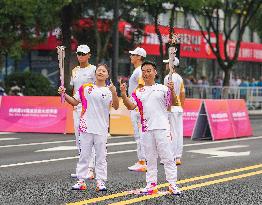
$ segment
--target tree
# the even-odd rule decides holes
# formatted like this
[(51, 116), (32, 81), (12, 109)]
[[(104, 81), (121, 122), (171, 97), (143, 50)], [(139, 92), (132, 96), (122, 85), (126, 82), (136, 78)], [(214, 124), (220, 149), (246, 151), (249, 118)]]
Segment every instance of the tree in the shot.
[[(260, 0), (193, 0), (187, 2), (193, 3), (194, 7), (188, 4), (183, 8), (190, 10), (200, 29), (202, 34), (206, 41), (209, 45), (212, 51), (216, 57), (219, 65), (224, 72), (225, 76), (223, 86), (229, 86), (230, 75), (233, 65), (237, 62), (240, 46), (244, 32), (246, 28), (257, 13), (261, 5)], [(234, 32), (238, 33), (237, 34), (235, 42), (235, 49), (232, 56), (229, 52), (227, 48), (228, 43), (232, 40), (234, 40), (233, 37)], [(199, 20), (198, 16), (205, 16), (206, 20), (206, 24), (204, 26)], [(214, 33), (215, 37), (215, 42), (212, 42), (211, 37), (211, 33)], [(219, 34), (223, 34), (223, 39), (219, 38)], [(221, 42), (224, 45), (221, 49)]]
[[(70, 46), (72, 37), (76, 38), (79, 43), (87, 43), (93, 47), (92, 52), (96, 57), (96, 63), (107, 60), (111, 57), (112, 51), (112, 39), (114, 19), (112, 18), (114, 3), (114, 1), (100, 0), (92, 1), (94, 0), (74, 0), (69, 4), (64, 6), (61, 13), (62, 29), (62, 44), (66, 46), (65, 63), (65, 85), (67, 88), (69, 84), (70, 74), (70, 58), (71, 48)], [(118, 19), (125, 20), (133, 25), (137, 25), (133, 27), (136, 28), (142, 25), (138, 21), (140, 15), (133, 16), (131, 12), (136, 6), (140, 0), (121, 0), (120, 3), (120, 10), (119, 14)], [(83, 25), (79, 27), (79, 19), (86, 17), (87, 19), (87, 24), (83, 29)]]
[(256, 31), (258, 34), (261, 40), (262, 38), (262, 23), (261, 25), (262, 19), (262, 5), (261, 3), (259, 10), (251, 21), (250, 28), (251, 26), (252, 31)]
[(163, 1), (161, 0), (143, 0), (145, 1), (141, 2), (141, 5), (144, 11), (146, 12), (152, 17), (156, 34), (157, 34), (159, 42), (159, 49), (160, 57), (161, 67), (158, 73), (159, 73), (160, 81), (163, 81), (164, 77), (164, 65), (163, 63), (164, 55), (163, 40), (162, 35), (159, 28), (159, 22), (158, 24), (159, 19), (159, 15), (166, 12), (162, 5)]
[(1, 54), (4, 55), (8, 54), (12, 58), (15, 60), (19, 60), (26, 49), (30, 49), (30, 48), (46, 38), (47, 32), (51, 30), (58, 25), (57, 21), (58, 13), (63, 5), (67, 4), (71, 0), (55, 0), (51, 1), (45, 0), (23, 0), (25, 1), (15, 0), (12, 1), (8, 0), (0, 0), (0, 40)]

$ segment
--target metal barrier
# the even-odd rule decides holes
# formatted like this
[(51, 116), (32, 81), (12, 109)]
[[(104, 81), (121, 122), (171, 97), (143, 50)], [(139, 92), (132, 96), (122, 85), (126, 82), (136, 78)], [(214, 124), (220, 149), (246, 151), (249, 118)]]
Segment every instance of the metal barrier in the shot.
[(186, 85), (185, 87), (186, 97), (189, 98), (213, 99), (243, 99), (247, 102), (246, 103), (249, 110), (262, 110), (262, 87), (232, 87), (222, 86), (192, 85)]

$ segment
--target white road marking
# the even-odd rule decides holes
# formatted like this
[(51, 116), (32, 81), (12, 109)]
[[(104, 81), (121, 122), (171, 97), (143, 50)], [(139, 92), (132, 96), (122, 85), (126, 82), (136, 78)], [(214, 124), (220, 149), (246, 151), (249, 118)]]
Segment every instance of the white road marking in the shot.
[(0, 132), (0, 136), (2, 134), (14, 134), (16, 133), (6, 132)]
[[(262, 137), (262, 136), (257, 136), (259, 137), (252, 137), (242, 138), (227, 140), (219, 141), (215, 141), (199, 143), (188, 144), (184, 144), (184, 147), (191, 146), (195, 146), (209, 144), (215, 144), (231, 142), (237, 141), (241, 141), (252, 140), (261, 139)], [(0, 148), (20, 147), (27, 146), (43, 145), (50, 144), (66, 143), (70, 142), (74, 142), (76, 140), (66, 140), (62, 141), (57, 141), (34, 143), (23, 144), (11, 145), (6, 145), (0, 146)], [(127, 142), (123, 142), (123, 145), (128, 143), (129, 141)], [(115, 137), (111, 137), (109, 139), (113, 138)], [(134, 143), (136, 142), (132, 141), (130, 142), (134, 142)]]
[[(19, 166), (35, 164), (46, 163), (51, 162), (62, 161), (66, 160), (75, 159), (79, 158), (79, 156), (74, 156), (76, 157), (69, 157), (53, 159), (46, 160), (34, 161), (30, 162), (26, 162), (11, 164), (5, 165), (1, 165), (0, 168), (14, 167)], [(117, 154), (128, 153), (135, 152), (138, 150), (126, 150), (122, 151), (118, 151), (112, 152), (107, 153), (107, 155), (112, 155)]]
[[(0, 168), (11, 167), (34, 164), (50, 162), (67, 160), (70, 159), (75, 159), (79, 157), (77, 156), (73, 157), (69, 157), (53, 159), (37, 161), (27, 162), (18, 163), (14, 164), (4, 165), (0, 165)], [(261, 139), (262, 137), (262, 136), (257, 136), (259, 137), (253, 137), (237, 139), (221, 141), (199, 143), (191, 144), (187, 144), (183, 146), (193, 146), (209, 144), (228, 143), (226, 142), (239, 141), (252, 140)], [(71, 142), (75, 140), (68, 140), (66, 141), (47, 142), (39, 143), (33, 143), (25, 145), (26, 144), (16, 145), (12, 145), (0, 146), (0, 148), (3, 147), (23, 146), (31, 145), (46, 144), (54, 144), (64, 142)], [(108, 153), (108, 155), (117, 154), (127, 153), (136, 152), (136, 150), (126, 150), (122, 151), (119, 151)], [(120, 142), (124, 144), (130, 143), (132, 144), (136, 142), (131, 141), (133, 142)], [(114, 144), (116, 143), (111, 143)]]
[(217, 158), (226, 157), (233, 157), (246, 156), (250, 155), (250, 151), (243, 152), (239, 152), (225, 151), (223, 150), (232, 149), (248, 147), (247, 145), (236, 145), (232, 146), (227, 146), (223, 147), (209, 148), (204, 149), (192, 150), (186, 151), (188, 152), (201, 154), (210, 155), (214, 155), (208, 158), (213, 158), (213, 157)]
[(0, 141), (6, 141), (19, 139), (21, 138), (0, 138)]
[[(56, 146), (58, 147), (54, 147), (45, 149), (38, 150), (34, 152), (44, 152), (59, 151), (64, 151), (75, 150), (77, 149), (76, 146)], [(109, 143), (108, 142), (107, 147), (113, 146), (126, 145), (135, 144), (137, 143), (133, 141), (130, 141), (126, 142), (113, 143)]]
[(64, 151), (75, 150), (77, 149), (76, 146), (56, 146), (58, 147), (54, 147), (40, 150), (36, 150), (35, 152), (45, 152), (60, 151)]
[(66, 140), (62, 141), (58, 141), (48, 142), (32, 143), (24, 144), (10, 145), (6, 145), (0, 146), (0, 148), (5, 148), (16, 147), (31, 146), (39, 145), (54, 144), (65, 143), (69, 142), (73, 142), (76, 140)]
[(255, 137), (250, 137), (242, 138), (232, 139), (217, 141), (205, 142), (201, 143), (185, 144), (184, 143), (183, 147), (192, 146), (204, 145), (209, 144), (217, 144), (224, 143), (240, 141), (254, 140), (261, 139), (262, 137), (262, 136), (259, 136)]

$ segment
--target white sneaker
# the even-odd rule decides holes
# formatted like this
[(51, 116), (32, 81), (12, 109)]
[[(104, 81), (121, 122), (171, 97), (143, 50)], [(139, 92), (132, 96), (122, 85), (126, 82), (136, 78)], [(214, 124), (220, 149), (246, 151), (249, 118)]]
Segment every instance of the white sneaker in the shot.
[(147, 168), (145, 161), (139, 161), (132, 166), (128, 167), (129, 170), (132, 171), (142, 172), (146, 172)]
[(153, 183), (149, 184), (144, 188), (140, 190), (140, 192), (146, 194), (150, 195), (158, 193), (157, 184), (156, 183)]
[(96, 189), (96, 191), (106, 191), (107, 189), (105, 185), (105, 182), (101, 180), (97, 180)]
[(84, 181), (80, 180), (79, 181), (78, 180), (76, 184), (72, 186), (72, 190), (86, 190), (87, 188), (87, 187)]
[(177, 185), (171, 185), (170, 183), (168, 190), (171, 194), (178, 195), (180, 195), (182, 192), (178, 187)]

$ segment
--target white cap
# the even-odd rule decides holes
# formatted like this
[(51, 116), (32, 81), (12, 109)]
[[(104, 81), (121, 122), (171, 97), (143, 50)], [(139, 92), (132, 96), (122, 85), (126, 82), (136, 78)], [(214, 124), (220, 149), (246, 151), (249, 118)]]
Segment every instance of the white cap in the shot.
[(131, 51), (129, 51), (130, 54), (137, 55), (141, 56), (145, 58), (147, 54), (146, 53), (146, 52), (143, 48), (139, 47), (138, 46), (135, 50)]
[[(175, 56), (174, 62), (174, 66), (177, 66), (175, 67), (179, 66), (179, 59), (176, 57)], [(165, 60), (163, 60), (163, 63), (169, 63), (169, 59)]]
[(79, 45), (77, 48), (77, 52), (81, 52), (86, 54), (90, 52), (90, 48), (86, 45)]

